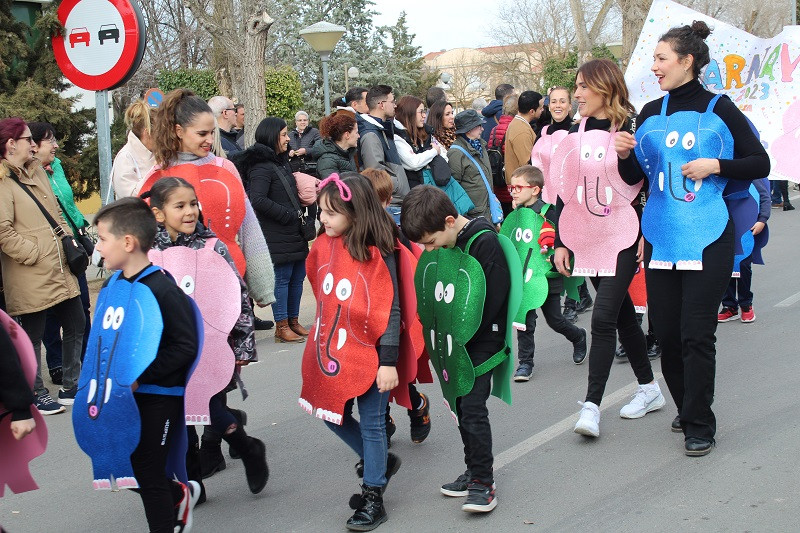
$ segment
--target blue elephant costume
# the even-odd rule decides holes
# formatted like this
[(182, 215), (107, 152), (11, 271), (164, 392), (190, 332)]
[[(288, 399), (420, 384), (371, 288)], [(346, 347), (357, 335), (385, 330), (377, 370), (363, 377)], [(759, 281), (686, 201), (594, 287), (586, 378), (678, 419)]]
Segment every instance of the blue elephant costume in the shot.
[(714, 174), (694, 182), (682, 175), (681, 168), (685, 163), (701, 158), (733, 158), (733, 138), (726, 124), (713, 111), (720, 95), (713, 97), (705, 112), (683, 111), (666, 116), (669, 98), (667, 94), (663, 99), (660, 114), (647, 118), (636, 130), (636, 156), (649, 181), (649, 197), (642, 218), (642, 231), (645, 238), (654, 247), (648, 268), (688, 270), (702, 270), (702, 253), (707, 246), (718, 239), (725, 229), (729, 217), (728, 210), (722, 195), (728, 180)]
[[(723, 197), (732, 193), (741, 184), (746, 191), (752, 181), (770, 173), (769, 157), (742, 113), (730, 99), (708, 92), (696, 78), (670, 90), (663, 98), (643, 105), (639, 118), (634, 156), (619, 160), (620, 173), (628, 180), (645, 175), (650, 181), (650, 196), (643, 212), (642, 227), (646, 241), (645, 252), (646, 278), (650, 319), (662, 349), (662, 371), (678, 410), (678, 421), (685, 437), (685, 454), (706, 455), (715, 443), (716, 417), (711, 407), (714, 401), (716, 357), (715, 336), (719, 304), (731, 277), (736, 250), (734, 224)], [(695, 181), (683, 177), (682, 166), (698, 159), (717, 160), (720, 173)]]
[[(91, 457), (93, 465), (93, 485), (95, 489), (138, 488), (130, 457), (140, 441), (141, 421), (138, 407), (131, 386), (156, 358), (163, 331), (163, 319), (159, 304), (149, 287), (139, 281), (161, 268), (151, 265), (131, 281), (120, 279), (121, 272), (116, 272), (99, 294), (95, 314), (80, 378), (73, 411), (73, 422), (76, 439), (81, 449)], [(186, 483), (187, 478), (185, 464), (187, 435), (184, 425), (171, 443), (166, 475)], [(136, 393), (183, 396), (183, 387), (164, 388), (153, 385), (141, 385)], [(201, 328), (202, 321), (195, 305), (195, 321)], [(198, 339), (202, 339), (202, 331), (198, 329)]]

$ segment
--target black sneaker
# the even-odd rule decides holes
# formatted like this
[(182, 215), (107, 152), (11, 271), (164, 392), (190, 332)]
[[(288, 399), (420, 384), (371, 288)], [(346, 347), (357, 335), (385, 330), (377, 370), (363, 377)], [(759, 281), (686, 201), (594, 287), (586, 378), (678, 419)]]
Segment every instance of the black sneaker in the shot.
[(587, 355), (587, 333), (584, 328), (580, 328), (581, 330), (581, 338), (573, 344), (573, 360), (574, 364), (578, 365), (582, 364), (585, 360)]
[(77, 391), (77, 386), (73, 386), (71, 389), (67, 390), (61, 388), (58, 393), (58, 403), (65, 406), (73, 405)]
[[(785, 203), (783, 206), (783, 211), (788, 211), (795, 210), (795, 208), (792, 204), (788, 203)], [(710, 448), (709, 449), (710, 451)]]
[(255, 317), (254, 321), (255, 329), (263, 331), (264, 330), (271, 330), (274, 326), (274, 322), (270, 320), (265, 320)]
[(421, 443), (426, 439), (430, 432), (431, 426), (431, 422), (429, 412), (429, 401), (427, 396), (421, 393), (420, 393), (423, 403), (421, 408), (413, 410), (408, 410), (410, 421), (410, 433), (412, 442), (417, 443)]
[(440, 490), (442, 494), (452, 497), (462, 497), (468, 495), (468, 490), (471, 474), (469, 470), (466, 470), (464, 474), (461, 475), (453, 482), (442, 485)]
[(468, 493), (466, 501), (462, 505), (462, 510), (466, 512), (477, 513), (486, 513), (491, 511), (496, 507), (497, 501), (494, 484), (492, 486), (488, 486), (476, 480), (472, 480), (469, 484), (468, 489)]
[(628, 362), (628, 356), (626, 351), (622, 345), (621, 345), (617, 347), (617, 348), (614, 355), (615, 355), (615, 360), (620, 363), (624, 363)]
[(63, 385), (63, 372), (62, 367), (57, 367), (55, 368), (49, 369), (49, 373), (51, 378), (52, 383), (55, 385)]
[(525, 382), (529, 381), (532, 375), (533, 365), (530, 363), (524, 362), (520, 363), (517, 369), (514, 374), (513, 378), (515, 382)]
[(53, 400), (53, 399), (46, 390), (39, 394), (35, 399), (34, 404), (38, 411), (43, 415), (52, 415), (65, 412), (67, 408)]
[(579, 315), (589, 310), (593, 305), (593, 300), (591, 296), (587, 294), (584, 298), (583, 296), (577, 306), (576, 310)]
[(647, 353), (648, 357), (651, 361), (657, 359), (661, 356), (662, 352), (661, 348), (658, 341), (654, 341), (648, 348)]
[(565, 308), (563, 312), (563, 315), (566, 320), (573, 324), (577, 322), (578, 316), (577, 310), (573, 308)]
[(671, 431), (674, 432), (679, 433), (683, 432), (682, 425), (681, 427), (680, 414), (673, 419), (673, 420), (671, 424)]

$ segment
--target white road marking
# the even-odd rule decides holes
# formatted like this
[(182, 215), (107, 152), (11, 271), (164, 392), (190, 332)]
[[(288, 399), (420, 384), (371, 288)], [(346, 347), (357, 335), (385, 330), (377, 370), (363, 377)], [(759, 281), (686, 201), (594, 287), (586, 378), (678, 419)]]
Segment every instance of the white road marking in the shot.
[[(533, 451), (542, 445), (550, 441), (562, 433), (572, 430), (578, 417), (578, 409), (576, 412), (514, 446), (496, 455), (494, 459), (494, 471), (499, 470), (511, 463)], [(604, 411), (621, 401), (632, 396), (636, 389), (637, 383), (635, 382), (624, 386), (610, 394), (604, 396), (600, 411)], [(657, 381), (663, 382), (663, 373), (657, 371), (654, 376)]]
[(795, 294), (776, 304), (775, 303), (775, 307), (788, 307), (800, 301), (800, 292)]

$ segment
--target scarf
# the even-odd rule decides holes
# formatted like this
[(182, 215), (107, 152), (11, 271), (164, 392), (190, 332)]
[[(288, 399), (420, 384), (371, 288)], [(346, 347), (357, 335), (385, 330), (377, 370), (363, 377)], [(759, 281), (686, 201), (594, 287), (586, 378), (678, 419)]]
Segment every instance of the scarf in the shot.
[(455, 141), (456, 137), (455, 128), (444, 128), (438, 132), (437, 131), (436, 137), (440, 144), (444, 146), (448, 150)]
[(481, 139), (469, 139), (465, 137), (464, 137), (468, 144), (478, 152), (479, 157), (482, 157), (483, 153), (482, 150), (482, 146)]

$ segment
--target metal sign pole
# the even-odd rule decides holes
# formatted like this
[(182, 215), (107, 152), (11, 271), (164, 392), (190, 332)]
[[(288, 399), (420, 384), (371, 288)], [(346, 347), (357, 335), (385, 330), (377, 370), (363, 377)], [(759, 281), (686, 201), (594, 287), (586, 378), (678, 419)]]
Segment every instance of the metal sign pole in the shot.
[(111, 156), (112, 151), (111, 144), (111, 135), (109, 115), (109, 107), (108, 90), (104, 90), (95, 92), (96, 100), (96, 124), (98, 145), (101, 201), (104, 206), (109, 196), (109, 189), (111, 186), (111, 169), (112, 165)]

